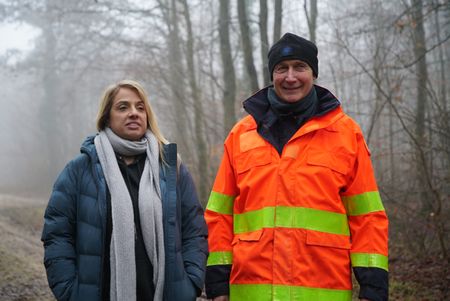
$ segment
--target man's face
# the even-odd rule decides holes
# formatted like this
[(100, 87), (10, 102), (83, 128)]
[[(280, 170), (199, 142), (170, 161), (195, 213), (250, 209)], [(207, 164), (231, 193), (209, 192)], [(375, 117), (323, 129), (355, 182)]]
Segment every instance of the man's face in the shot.
[(307, 96), (313, 86), (314, 76), (311, 68), (306, 62), (299, 60), (285, 60), (276, 65), (273, 71), (273, 83), (276, 94), (283, 100), (287, 102), (296, 102)]

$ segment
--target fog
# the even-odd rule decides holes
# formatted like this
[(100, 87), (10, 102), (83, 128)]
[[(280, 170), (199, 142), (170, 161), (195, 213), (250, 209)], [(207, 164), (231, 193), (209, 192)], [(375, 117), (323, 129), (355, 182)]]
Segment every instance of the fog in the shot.
[[(244, 12), (235, 1), (175, 0), (142, 1), (104, 0), (56, 0), (34, 1), (1, 0), (0, 4), (1, 24), (0, 79), (2, 83), (0, 119), (0, 187), (1, 193), (48, 197), (55, 179), (66, 163), (79, 153), (79, 148), (85, 137), (95, 133), (95, 119), (101, 94), (108, 85), (127, 78), (139, 81), (146, 88), (164, 135), (170, 140), (178, 143), (181, 156), (193, 174), (203, 203), (206, 202), (222, 152), (222, 143), (231, 125), (245, 114), (241, 105), (243, 100), (269, 83), (264, 72), (268, 47), (285, 32), (292, 32), (314, 40), (319, 48), (319, 77), (316, 83), (327, 87), (341, 100), (344, 110), (361, 125), (370, 149), (383, 199), (399, 230), (409, 224), (412, 217), (419, 225), (401, 233), (404, 240), (414, 237), (420, 240), (412, 249), (433, 249), (445, 253), (448, 246), (442, 243), (448, 237), (449, 229), (442, 222), (449, 216), (450, 146), (449, 128), (450, 10), (449, 1), (384, 1), (378, 0), (268, 1), (267, 15), (260, 5), (265, 1), (245, 1)], [(277, 10), (276, 2), (282, 2), (281, 11)]]

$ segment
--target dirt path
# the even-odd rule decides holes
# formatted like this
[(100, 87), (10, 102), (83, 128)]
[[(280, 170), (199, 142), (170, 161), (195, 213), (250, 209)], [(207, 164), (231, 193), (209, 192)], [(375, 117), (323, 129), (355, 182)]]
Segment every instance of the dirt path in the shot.
[[(40, 199), (22, 198), (14, 196), (0, 195), (0, 301), (42, 301), (55, 300), (48, 286), (43, 263), (43, 248), (40, 239), (42, 227), (44, 209), (48, 200)], [(202, 298), (198, 298), (199, 301), (207, 299)]]
[(12, 196), (0, 195), (0, 300), (7, 301), (55, 300), (52, 295), (48, 287), (44, 267), (42, 263), (43, 253), (42, 243), (40, 241), (40, 236), (43, 219), (43, 212), (47, 201), (40, 199), (23, 198)]

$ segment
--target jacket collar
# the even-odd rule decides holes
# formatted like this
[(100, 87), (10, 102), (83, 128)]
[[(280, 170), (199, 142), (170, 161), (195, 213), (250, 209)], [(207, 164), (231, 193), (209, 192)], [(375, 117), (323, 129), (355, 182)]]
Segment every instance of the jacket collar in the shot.
[[(340, 101), (327, 89), (317, 85), (314, 85), (318, 99), (318, 106), (315, 115), (301, 127), (291, 139), (315, 130), (326, 127), (333, 123), (344, 115), (340, 105)], [(270, 104), (268, 100), (268, 89), (274, 86), (270, 85), (258, 91), (243, 102), (243, 108), (255, 119), (257, 126), (268, 125), (272, 120), (270, 112)]]
[(81, 153), (84, 153), (88, 155), (91, 159), (94, 162), (98, 161), (98, 157), (96, 151), (94, 141), (96, 135), (91, 135), (86, 138), (82, 144), (80, 150)]
[[(273, 84), (260, 90), (251, 96), (243, 102), (243, 107), (258, 123), (263, 119), (270, 108), (270, 104), (268, 100), (268, 92), (269, 88), (273, 88)], [(340, 106), (339, 100), (327, 89), (317, 85), (313, 85), (316, 91), (318, 99), (318, 107), (315, 114), (315, 117), (324, 115), (330, 111)]]

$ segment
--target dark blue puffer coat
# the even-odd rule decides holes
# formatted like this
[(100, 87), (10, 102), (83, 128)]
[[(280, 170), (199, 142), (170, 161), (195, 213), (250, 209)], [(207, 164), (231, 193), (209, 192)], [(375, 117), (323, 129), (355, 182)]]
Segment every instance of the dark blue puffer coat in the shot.
[[(91, 301), (102, 300), (102, 286), (106, 279), (102, 279), (107, 213), (107, 186), (93, 141), (94, 135), (86, 139), (81, 148), (81, 154), (73, 160), (69, 162), (56, 181), (45, 214), (45, 221), (42, 235), (45, 251), (44, 259), (49, 285), (57, 300), (83, 301), (87, 300)], [(168, 165), (161, 165), (160, 174), (160, 184), (162, 196), (165, 252), (165, 277), (164, 300), (172, 301), (195, 300), (197, 294), (203, 288), (206, 262), (208, 254), (206, 225), (203, 216), (203, 210), (199, 203), (191, 176), (183, 164), (177, 169), (177, 152), (175, 143), (164, 146), (164, 158)]]

